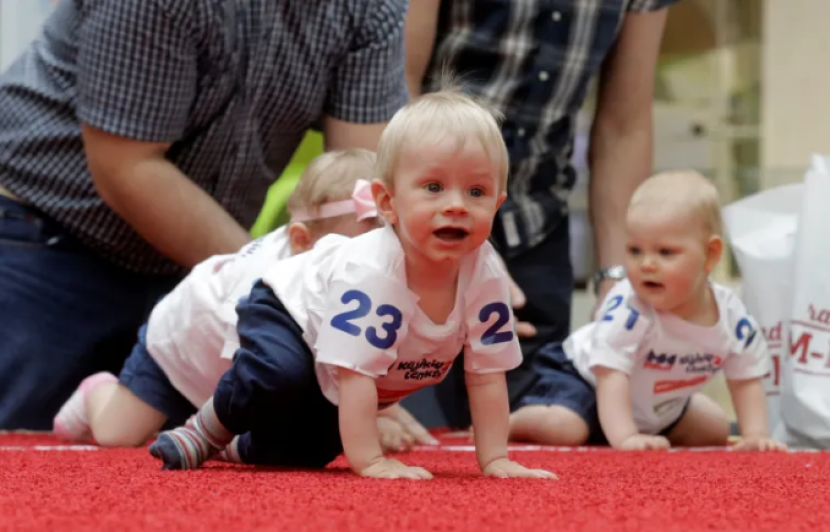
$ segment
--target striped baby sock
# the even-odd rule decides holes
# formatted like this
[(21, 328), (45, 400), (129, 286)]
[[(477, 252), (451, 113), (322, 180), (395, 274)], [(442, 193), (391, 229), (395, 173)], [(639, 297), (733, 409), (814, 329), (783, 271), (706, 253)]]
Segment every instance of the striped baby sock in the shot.
[(199, 467), (206, 461), (224, 449), (232, 440), (234, 435), (223, 426), (216, 416), (213, 406), (213, 400), (211, 397), (196, 415), (190, 418), (185, 426), (160, 433), (158, 439), (148, 448), (151, 454), (163, 462), (162, 469), (179, 470), (194, 469)]

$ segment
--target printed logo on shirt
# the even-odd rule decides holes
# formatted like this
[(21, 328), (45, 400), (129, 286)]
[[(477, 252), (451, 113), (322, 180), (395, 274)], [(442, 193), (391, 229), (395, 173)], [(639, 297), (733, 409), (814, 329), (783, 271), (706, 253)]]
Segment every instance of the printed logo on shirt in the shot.
[(700, 374), (701, 373), (715, 373), (722, 367), (722, 358), (708, 353), (696, 353), (680, 356), (677, 354), (662, 353), (657, 355), (652, 349), (648, 354), (644, 364), (644, 368), (661, 371), (670, 371), (677, 365), (683, 368), (686, 373)]
[(643, 367), (647, 369), (652, 369), (660, 371), (668, 371), (673, 368), (678, 358), (676, 354), (671, 354), (671, 355), (664, 353), (658, 355), (652, 350), (650, 350)]
[(711, 354), (703, 354), (697, 353), (683, 356), (679, 359), (679, 363), (685, 366), (686, 373), (714, 373), (721, 369), (722, 363), (722, 358)]
[(667, 380), (654, 382), (653, 393), (656, 394), (666, 393), (685, 388), (694, 387), (706, 382), (708, 380), (708, 376), (703, 376), (685, 380)]
[(452, 365), (453, 361), (431, 360), (425, 358), (419, 361), (400, 361), (394, 364), (394, 369), (398, 371), (405, 371), (404, 380), (442, 379), (449, 370)]

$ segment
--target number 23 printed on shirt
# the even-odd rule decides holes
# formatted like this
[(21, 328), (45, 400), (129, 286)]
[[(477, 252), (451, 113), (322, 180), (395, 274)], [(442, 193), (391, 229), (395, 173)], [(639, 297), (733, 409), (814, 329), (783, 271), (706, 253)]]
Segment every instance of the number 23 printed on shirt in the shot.
[[(359, 326), (352, 323), (353, 320), (358, 320), (365, 317), (371, 312), (373, 304), (370, 297), (363, 291), (353, 289), (345, 292), (340, 299), (344, 306), (356, 301), (359, 306), (336, 315), (330, 321), (331, 326), (352, 336), (360, 336), (363, 331)], [(381, 328), (385, 331), (385, 335), (379, 337), (377, 328), (373, 326), (367, 327), (365, 331), (366, 340), (373, 346), (379, 349), (387, 349), (394, 345), (397, 339), (397, 334), (403, 322), (402, 312), (397, 307), (387, 304), (381, 304), (375, 309), (375, 314), (380, 317), (388, 317), (392, 319), (381, 324)]]
[[(346, 305), (357, 301), (357, 307), (335, 315), (330, 321), (331, 327), (356, 337), (363, 333), (363, 328), (351, 322), (366, 317), (371, 312), (373, 305), (371, 298), (365, 292), (353, 289), (345, 292), (341, 298), (341, 302)], [(403, 322), (402, 312), (396, 307), (388, 304), (381, 304), (375, 309), (375, 314), (380, 317), (388, 317), (392, 319), (380, 325), (386, 335), (380, 336), (376, 327), (372, 326), (367, 327), (365, 331), (366, 340), (373, 346), (379, 349), (389, 349), (397, 340), (397, 334)], [(494, 302), (483, 306), (478, 316), (481, 323), (486, 323), (495, 313), (497, 317), (495, 322), (482, 333), (481, 344), (489, 345), (512, 341), (514, 334), (512, 330), (498, 331), (510, 320), (510, 311), (506, 304), (499, 302)]]
[[(617, 295), (610, 299), (606, 307), (606, 311), (603, 317), (603, 321), (613, 321), (614, 317), (614, 313), (621, 305), (624, 299), (622, 295)], [(638, 311), (633, 308), (628, 307), (629, 314), (624, 327), (628, 330), (632, 330), (640, 315)]]

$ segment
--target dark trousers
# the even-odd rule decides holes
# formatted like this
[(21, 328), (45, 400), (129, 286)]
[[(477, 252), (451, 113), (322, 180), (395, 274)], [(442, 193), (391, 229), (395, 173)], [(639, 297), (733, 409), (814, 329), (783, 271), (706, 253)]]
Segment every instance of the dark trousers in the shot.
[[(515, 257), (505, 259), (510, 274), (526, 295), (527, 303), (524, 308), (515, 310), (517, 320), (531, 322), (539, 332), (536, 337), (521, 340), (524, 361), (521, 366), (507, 374), (508, 388), (512, 406), (533, 384), (537, 377), (531, 366), (534, 354), (545, 343), (563, 341), (570, 332), (571, 301), (574, 288), (573, 272), (570, 257), (570, 242), (568, 221), (566, 217), (548, 237), (536, 246)], [(438, 385), (420, 390), (402, 401), (402, 405), (410, 411), (419, 421), (429, 427), (467, 428), (470, 424), (469, 404), (464, 380), (463, 356), (457, 358), (446, 378)]]
[(258, 280), (249, 295), (237, 305), (240, 346), (234, 356), (232, 367), (223, 375), (214, 394), (213, 403), (218, 419), (230, 432), (240, 435), (239, 452), (243, 462), (250, 464), (291, 467), (324, 467), (342, 452), (337, 407), (324, 397), (317, 381), (312, 353), (302, 337), (302, 330), (269, 287)]
[(67, 235), (59, 224), (28, 207), (0, 195), (0, 429), (51, 430), (53, 417), (85, 377), (99, 371), (119, 372), (135, 341), (137, 332), (158, 299), (174, 287), (181, 278), (147, 276), (129, 272), (106, 261)]

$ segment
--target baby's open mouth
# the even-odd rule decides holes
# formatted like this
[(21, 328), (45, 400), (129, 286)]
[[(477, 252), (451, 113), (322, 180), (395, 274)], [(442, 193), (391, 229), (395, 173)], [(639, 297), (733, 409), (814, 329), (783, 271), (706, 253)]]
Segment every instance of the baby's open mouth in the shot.
[(444, 227), (446, 228), (441, 228), (434, 231), (434, 235), (439, 239), (445, 241), (457, 241), (462, 239), (468, 236), (469, 232), (464, 229), (460, 228), (448, 227)]
[(663, 284), (653, 281), (646, 281), (642, 284), (647, 288), (652, 289), (656, 289), (663, 288)]

